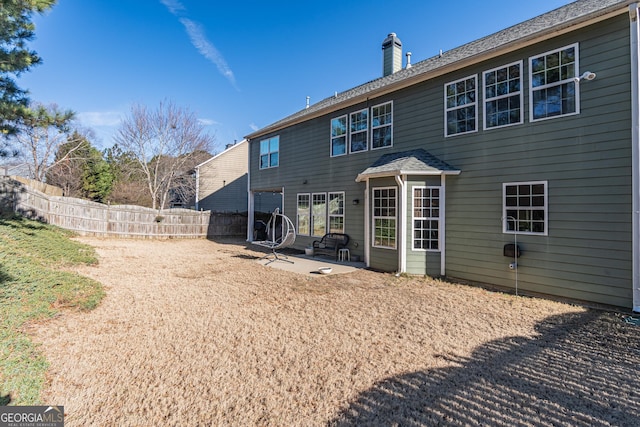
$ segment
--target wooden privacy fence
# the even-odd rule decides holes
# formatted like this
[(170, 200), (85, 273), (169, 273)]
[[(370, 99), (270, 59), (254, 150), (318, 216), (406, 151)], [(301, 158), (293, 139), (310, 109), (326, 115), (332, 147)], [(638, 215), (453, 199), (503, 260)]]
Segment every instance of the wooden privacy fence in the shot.
[(0, 205), (26, 216), (74, 231), (81, 235), (108, 237), (151, 238), (204, 238), (208, 236), (211, 215), (210, 211), (197, 211), (185, 209), (171, 209), (159, 211), (154, 209), (131, 205), (106, 205), (76, 198), (57, 196), (50, 196), (26, 186), (15, 180), (5, 177), (0, 177)]

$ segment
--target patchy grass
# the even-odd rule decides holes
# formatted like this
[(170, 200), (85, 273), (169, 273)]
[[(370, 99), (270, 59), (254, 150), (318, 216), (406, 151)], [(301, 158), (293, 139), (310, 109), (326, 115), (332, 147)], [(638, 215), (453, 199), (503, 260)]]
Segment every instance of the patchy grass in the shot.
[(80, 264), (94, 264), (98, 262), (92, 247), (72, 241), (70, 232), (51, 226), (17, 217), (0, 217), (0, 404), (30, 405), (39, 403), (41, 389), (45, 381), (45, 374), (48, 364), (38, 347), (29, 338), (24, 331), (26, 325), (30, 322), (38, 321), (52, 317), (63, 308), (90, 310), (96, 307), (104, 295), (102, 287), (98, 282), (63, 269)]

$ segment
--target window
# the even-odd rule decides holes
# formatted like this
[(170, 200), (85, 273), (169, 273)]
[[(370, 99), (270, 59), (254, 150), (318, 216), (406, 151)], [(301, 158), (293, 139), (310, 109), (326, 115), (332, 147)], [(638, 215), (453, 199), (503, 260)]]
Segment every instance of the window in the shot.
[(328, 207), (329, 232), (334, 233), (344, 233), (344, 192), (336, 192), (334, 193), (328, 193), (329, 202)]
[(372, 119), (372, 149), (387, 147), (392, 146), (392, 123), (393, 119), (392, 108), (392, 102), (387, 102), (389, 103), (382, 104), (372, 107), (371, 111)]
[(268, 168), (277, 167), (279, 164), (279, 135), (271, 138), (260, 141), (260, 169), (264, 169)]
[(353, 153), (367, 150), (368, 146), (368, 110), (365, 109), (360, 111), (350, 114), (350, 153)]
[(547, 235), (547, 181), (539, 181), (537, 182), (509, 183), (503, 184), (503, 233), (540, 234)]
[(523, 123), (523, 111), (521, 90), (522, 84), (521, 72), (522, 68), (522, 61), (484, 72), (483, 75), (484, 99), (484, 128), (487, 129)]
[(440, 187), (413, 187), (413, 250), (439, 250), (439, 245), (440, 204)]
[(396, 187), (389, 187), (387, 188), (373, 188), (373, 246), (376, 247), (396, 249)]
[(346, 150), (347, 128), (347, 115), (341, 117), (335, 118), (331, 120), (331, 156), (338, 156), (346, 154)]
[(298, 194), (297, 199), (297, 231), (299, 235), (310, 235), (310, 194)]
[(477, 127), (476, 103), (477, 93), (477, 76), (470, 77), (446, 84), (445, 87), (445, 136), (448, 136), (476, 131)]
[(312, 230), (312, 236), (323, 236), (326, 232), (326, 214), (327, 210), (326, 203), (326, 193), (313, 193), (312, 196), (311, 216)]
[(539, 120), (578, 113), (577, 88), (574, 79), (578, 70), (578, 44), (573, 45), (530, 58), (530, 117), (531, 121)]

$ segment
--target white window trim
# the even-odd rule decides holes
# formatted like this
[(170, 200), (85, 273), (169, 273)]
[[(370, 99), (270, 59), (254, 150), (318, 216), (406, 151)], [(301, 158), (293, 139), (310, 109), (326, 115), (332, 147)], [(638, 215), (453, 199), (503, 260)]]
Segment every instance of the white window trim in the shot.
[[(371, 211), (372, 217), (371, 231), (372, 235), (371, 244), (373, 248), (391, 249), (396, 250), (398, 245), (398, 216), (399, 212), (398, 199), (398, 188), (394, 186), (389, 186), (387, 187), (372, 187), (371, 192)], [(385, 189), (389, 190), (393, 189), (395, 192), (395, 217), (383, 216), (375, 216), (375, 194), (376, 190), (385, 190)], [(391, 218), (395, 220), (395, 237), (394, 246), (390, 246), (376, 245), (375, 230), (376, 232), (375, 220), (378, 219), (391, 219)]]
[(532, 82), (533, 71), (532, 70), (532, 60), (535, 58), (568, 49), (573, 47), (575, 52), (575, 64), (574, 68), (576, 76), (554, 83), (555, 84), (540, 86), (535, 88), (536, 90), (560, 85), (573, 81), (575, 77), (580, 76), (579, 57), (579, 43), (576, 43), (535, 55), (529, 57), (528, 62), (529, 94), (529, 118), (530, 122), (536, 122), (560, 118), (580, 114), (580, 84), (575, 82), (576, 112), (534, 119), (533, 93), (534, 89)]
[[(478, 132), (478, 118), (479, 114), (478, 107), (478, 74), (474, 74), (459, 79), (457, 80), (448, 82), (444, 84), (444, 89), (443, 93), (444, 101), (444, 129), (445, 137), (453, 137), (466, 134)], [(474, 103), (464, 104), (464, 106), (459, 106), (451, 108), (447, 108), (447, 86), (453, 84), (473, 78), (475, 82), (475, 99)], [(475, 107), (475, 129), (471, 131), (462, 132), (450, 134), (448, 132), (447, 112), (457, 110), (472, 105)]]
[[(315, 192), (311, 193), (310, 200), (310, 236), (316, 237), (320, 237), (324, 236), (327, 232), (328, 222), (327, 224), (328, 201), (327, 192)], [(325, 200), (324, 205), (324, 219), (325, 223), (324, 230), (321, 234), (314, 234), (315, 230), (314, 211), (314, 196), (318, 195), (323, 195)]]
[[(548, 236), (548, 181), (524, 181), (522, 182), (515, 182), (503, 183), (502, 210), (503, 217), (502, 222), (503, 234), (533, 235), (534, 236)], [(530, 185), (540, 185), (541, 183), (544, 187), (544, 233), (531, 232), (517, 231), (517, 225), (515, 231), (508, 230), (508, 225), (507, 210), (510, 208), (506, 206), (506, 190), (507, 186)], [(541, 209), (531, 209), (534, 210), (543, 210)]]
[[(262, 170), (268, 169), (275, 168), (279, 167), (280, 159), (280, 152), (279, 135), (276, 135), (271, 137), (260, 140), (258, 148), (259, 152), (259, 169)], [(269, 147), (269, 150), (267, 154), (268, 158), (269, 161), (267, 166), (266, 167), (262, 167), (261, 156), (262, 158), (261, 148), (262, 142), (267, 141), (269, 141), (276, 138), (278, 139), (278, 164), (274, 166), (270, 166), (270, 155), (276, 152), (271, 152)]]
[[(523, 60), (519, 60), (512, 63), (490, 69), (483, 72), (482, 77), (483, 103), (483, 130), (492, 130), (511, 126), (520, 125), (524, 123), (523, 74), (524, 67)], [(520, 69), (520, 90), (517, 92), (492, 97), (488, 98), (486, 94), (486, 87), (485, 82), (487, 74), (503, 68), (508, 68), (514, 65), (519, 65)], [(515, 94), (519, 94), (520, 106), (520, 118), (519, 122), (502, 125), (487, 127), (487, 118), (486, 105), (487, 101), (491, 101), (514, 96)]]
[[(336, 191), (334, 192), (327, 192), (327, 200), (326, 202), (327, 210), (326, 229), (330, 231), (331, 227), (331, 217), (341, 217), (343, 226), (341, 233), (344, 233), (346, 229), (346, 206), (345, 191)], [(332, 214), (329, 210), (331, 197), (333, 195), (341, 195), (342, 199), (343, 207), (341, 215), (336, 214)]]
[[(347, 114), (335, 117), (330, 119), (330, 157), (339, 157), (347, 155), (349, 152), (349, 118)], [(338, 120), (343, 118), (345, 121), (345, 134), (337, 137), (334, 137), (332, 133), (333, 128), (332, 123), (334, 120)], [(345, 152), (341, 154), (333, 154), (333, 143), (334, 139), (342, 137), (346, 138), (345, 139)]]
[[(311, 203), (312, 199), (310, 193), (298, 193), (296, 197), (296, 230), (299, 235), (308, 236), (312, 235), (311, 234)], [(309, 202), (309, 207), (306, 212), (309, 218), (309, 232), (305, 234), (300, 232), (299, 223), (299, 216), (300, 212), (299, 207), (299, 197), (301, 196), (308, 196)]]
[[(412, 194), (412, 198), (411, 203), (412, 211), (411, 230), (412, 228), (411, 240), (412, 250), (418, 252), (441, 252), (442, 242), (442, 219), (443, 211), (442, 206), (439, 206), (439, 213), (438, 217), (415, 217), (415, 189), (440, 189), (440, 195), (438, 198), (439, 201), (442, 200), (442, 186), (413, 186), (411, 190)], [(415, 219), (438, 220), (438, 249), (433, 249), (415, 248), (415, 238), (413, 237), (415, 234)]]
[[(369, 130), (371, 126), (370, 115), (369, 109), (365, 108), (360, 110), (349, 113), (348, 130), (348, 148), (347, 152), (350, 154), (354, 154), (363, 153), (369, 151), (370, 141), (370, 134)], [(362, 131), (354, 132), (357, 133), (365, 133), (366, 148), (364, 150), (356, 151), (351, 151), (351, 136), (355, 133), (352, 133), (351, 129), (351, 125), (352, 115), (363, 112), (367, 112), (367, 124), (366, 128)]]
[[(371, 150), (387, 149), (393, 147), (394, 143), (393, 132), (394, 114), (394, 110), (393, 101), (388, 101), (372, 106), (369, 113), (370, 115), (369, 119), (371, 131), (369, 138), (369, 145)], [(373, 124), (374, 117), (373, 113), (373, 109), (387, 104), (389, 104), (391, 108), (391, 123), (383, 125), (375, 126)], [(383, 128), (382, 127), (390, 127), (391, 140), (391, 144), (387, 146), (377, 147), (377, 148), (373, 146), (373, 139), (374, 129)]]

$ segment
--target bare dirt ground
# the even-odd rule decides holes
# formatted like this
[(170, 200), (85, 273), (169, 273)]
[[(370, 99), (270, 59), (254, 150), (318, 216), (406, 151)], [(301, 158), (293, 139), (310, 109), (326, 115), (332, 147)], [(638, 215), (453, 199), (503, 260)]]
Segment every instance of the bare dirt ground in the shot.
[(32, 330), (50, 362), (49, 383), (42, 397), (44, 404), (65, 405), (67, 426), (252, 425), (296, 426), (329, 425), (546, 425), (640, 426), (640, 327), (623, 323), (620, 315), (539, 299), (520, 297), (423, 278), (409, 278), (365, 271), (339, 275), (308, 277), (256, 264), (255, 257), (263, 255), (240, 244), (225, 244), (202, 240), (110, 240), (82, 238), (97, 249), (101, 264), (78, 271), (105, 284), (107, 296), (99, 307), (91, 313), (68, 312)]

